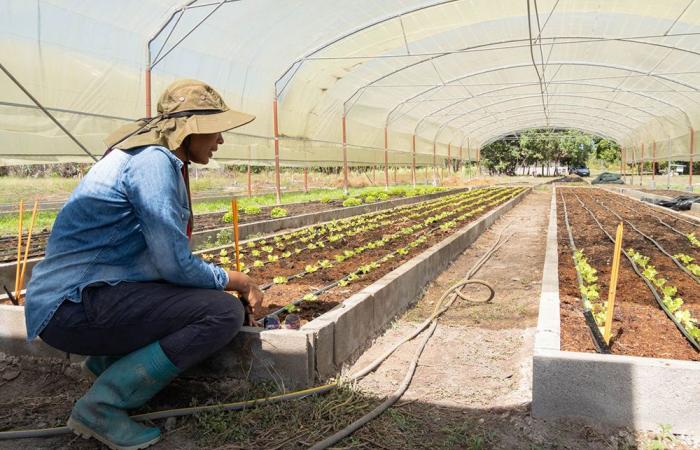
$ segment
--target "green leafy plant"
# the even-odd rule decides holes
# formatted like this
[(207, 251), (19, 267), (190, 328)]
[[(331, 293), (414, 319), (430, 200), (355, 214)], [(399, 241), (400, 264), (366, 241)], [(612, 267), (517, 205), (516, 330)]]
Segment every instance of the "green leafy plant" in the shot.
[(264, 262), (260, 260), (255, 260), (253, 264), (253, 267), (262, 267), (264, 266)]
[(292, 303), (290, 303), (284, 307), (285, 311), (290, 314), (295, 313), (297, 313), (301, 310), (297, 306)]
[(303, 298), (304, 301), (316, 301), (318, 298), (315, 294), (311, 293), (310, 294), (306, 294)]
[(267, 256), (267, 260), (270, 262), (275, 262), (279, 260), (279, 256), (278, 255), (274, 255), (270, 254)]
[(305, 272), (308, 273), (312, 273), (316, 272), (319, 268), (318, 266), (312, 265), (310, 264), (305, 266)]
[(280, 218), (285, 217), (288, 215), (288, 211), (286, 209), (279, 207), (274, 207), (270, 212), (270, 217), (273, 218)]
[(343, 201), (342, 205), (345, 207), (349, 207), (358, 206), (362, 204), (362, 200), (358, 198), (354, 197), (351, 197)]
[(697, 239), (695, 235), (695, 233), (690, 233), (686, 236), (689, 241), (690, 241), (692, 245), (696, 247), (700, 247), (700, 240)]
[(251, 215), (260, 214), (262, 211), (261, 207), (253, 205), (248, 205), (250, 206), (245, 206), (243, 209), (243, 213), (249, 215)]
[(377, 197), (373, 195), (366, 195), (364, 199), (364, 203), (373, 203), (377, 201)]
[(285, 276), (277, 276), (273, 278), (273, 283), (276, 284), (285, 284), (288, 282), (288, 278)]

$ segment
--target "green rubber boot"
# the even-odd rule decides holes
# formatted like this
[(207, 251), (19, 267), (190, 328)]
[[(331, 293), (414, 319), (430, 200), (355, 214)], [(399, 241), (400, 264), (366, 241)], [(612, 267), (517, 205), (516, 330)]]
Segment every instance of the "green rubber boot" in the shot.
[(160, 431), (157, 427), (147, 427), (130, 419), (126, 410), (140, 407), (176, 377), (179, 370), (164, 353), (159, 343), (156, 342), (121, 358), (110, 366), (100, 375), (87, 393), (76, 402), (67, 425), (73, 432), (85, 438), (93, 437), (114, 450), (135, 450), (145, 448), (158, 442), (161, 436)]
[(122, 357), (110, 356), (87, 356), (81, 363), (81, 369), (84, 375), (89, 379), (93, 381), (115, 362), (119, 360)]

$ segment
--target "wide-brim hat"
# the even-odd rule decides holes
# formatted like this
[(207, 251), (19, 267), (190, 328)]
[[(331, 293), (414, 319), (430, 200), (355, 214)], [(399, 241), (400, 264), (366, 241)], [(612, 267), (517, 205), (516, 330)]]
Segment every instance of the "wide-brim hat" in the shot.
[(174, 151), (180, 146), (187, 136), (194, 134), (208, 134), (222, 132), (237, 128), (254, 120), (255, 116), (230, 109), (224, 102), (221, 96), (209, 85), (197, 80), (186, 79), (177, 81), (170, 85), (161, 96), (158, 103), (158, 115), (152, 118), (146, 118), (119, 128), (104, 140), (109, 149), (114, 147), (124, 150), (147, 145), (160, 145)]

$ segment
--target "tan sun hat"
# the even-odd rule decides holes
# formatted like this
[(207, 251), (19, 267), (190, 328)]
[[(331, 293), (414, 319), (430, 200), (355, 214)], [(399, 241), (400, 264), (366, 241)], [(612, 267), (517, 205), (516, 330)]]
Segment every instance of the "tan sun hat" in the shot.
[(124, 150), (147, 145), (159, 145), (174, 151), (180, 146), (186, 137), (192, 134), (207, 134), (227, 131), (242, 126), (254, 120), (255, 116), (230, 109), (224, 102), (221, 96), (210, 86), (200, 81), (188, 79), (173, 82), (161, 96), (157, 104), (158, 115), (149, 119), (143, 119), (120, 128), (107, 137), (105, 142), (109, 149), (114, 147)]

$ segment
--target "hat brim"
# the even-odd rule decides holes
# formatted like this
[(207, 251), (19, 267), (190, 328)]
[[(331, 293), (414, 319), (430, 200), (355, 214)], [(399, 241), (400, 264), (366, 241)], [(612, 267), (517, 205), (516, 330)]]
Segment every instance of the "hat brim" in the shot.
[(199, 134), (208, 134), (228, 131), (242, 126), (247, 124), (254, 120), (256, 116), (233, 110), (228, 110), (217, 114), (197, 115), (192, 116), (187, 120), (190, 122), (192, 133)]

